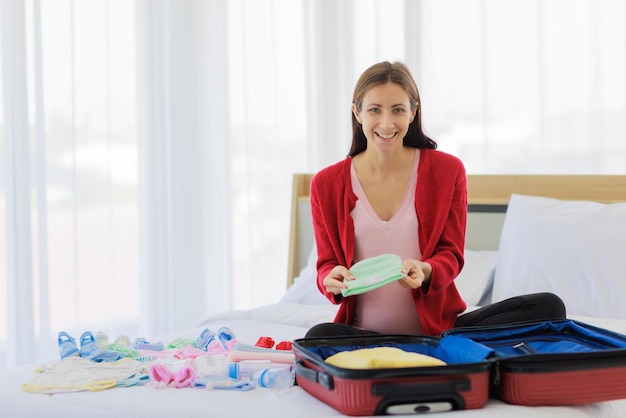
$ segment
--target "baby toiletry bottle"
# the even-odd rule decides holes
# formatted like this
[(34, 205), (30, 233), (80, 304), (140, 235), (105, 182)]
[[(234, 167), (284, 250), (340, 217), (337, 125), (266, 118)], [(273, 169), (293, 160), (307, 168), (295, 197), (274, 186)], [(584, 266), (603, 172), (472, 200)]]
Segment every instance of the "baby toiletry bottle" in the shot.
[(268, 360), (245, 360), (238, 362), (233, 362), (229, 363), (228, 376), (235, 379), (245, 379), (250, 378), (253, 373), (272, 367), (272, 362)]
[(246, 360), (238, 362), (233, 362), (229, 363), (229, 371), (228, 376), (237, 379), (251, 379), (254, 373), (267, 369), (276, 369), (280, 368), (289, 371), (294, 367), (290, 364), (275, 363), (268, 360)]
[(287, 368), (281, 368), (274, 368), (266, 369), (256, 372), (251, 377), (251, 381), (259, 387), (281, 389), (288, 388), (294, 385), (295, 376), (294, 371)]
[(200, 356), (194, 359), (195, 368), (197, 373), (200, 375), (210, 375), (229, 376), (229, 362), (227, 356), (222, 354), (214, 354), (212, 355)]

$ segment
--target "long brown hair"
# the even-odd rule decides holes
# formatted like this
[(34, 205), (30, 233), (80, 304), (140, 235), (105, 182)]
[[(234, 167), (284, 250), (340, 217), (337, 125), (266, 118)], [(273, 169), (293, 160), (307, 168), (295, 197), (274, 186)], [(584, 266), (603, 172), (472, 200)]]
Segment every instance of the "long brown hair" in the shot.
[[(358, 111), (361, 112), (363, 96), (373, 87), (390, 82), (395, 83), (402, 87), (408, 94), (410, 101), (411, 111), (416, 110), (416, 115), (412, 123), (411, 122), (407, 133), (403, 140), (403, 145), (407, 147), (437, 149), (437, 143), (432, 139), (425, 135), (422, 129), (419, 93), (415, 82), (407, 66), (399, 62), (392, 63), (385, 61), (373, 65), (366, 70), (360, 77), (355, 86), (353, 97), (353, 103)], [(351, 148), (348, 156), (353, 157), (363, 151), (367, 148), (367, 140), (356, 117), (352, 113), (352, 126), (353, 136)]]

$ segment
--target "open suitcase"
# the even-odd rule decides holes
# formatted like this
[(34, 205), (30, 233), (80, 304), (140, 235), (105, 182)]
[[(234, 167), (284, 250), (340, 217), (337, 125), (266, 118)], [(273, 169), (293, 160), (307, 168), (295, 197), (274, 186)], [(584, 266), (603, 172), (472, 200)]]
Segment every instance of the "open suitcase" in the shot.
[(497, 359), (493, 384), (494, 396), (508, 403), (528, 406), (545, 405), (574, 405), (626, 398), (626, 336), (574, 320), (558, 320), (487, 328), (475, 327), (450, 330), (443, 335), (444, 339), (452, 335), (469, 339), (493, 349)]
[[(440, 338), (398, 335), (379, 335), (295, 340), (293, 345), (297, 382), (307, 392), (346, 415), (369, 415), (404, 414), (462, 409), (478, 409), (485, 405), (490, 395), (509, 403), (523, 405), (568, 405), (626, 398), (626, 336), (572, 320), (556, 320), (487, 327), (460, 328), (447, 331)], [(443, 360), (447, 366), (358, 370), (335, 367), (324, 360), (337, 352), (382, 346), (396, 347), (406, 351), (429, 355)]]

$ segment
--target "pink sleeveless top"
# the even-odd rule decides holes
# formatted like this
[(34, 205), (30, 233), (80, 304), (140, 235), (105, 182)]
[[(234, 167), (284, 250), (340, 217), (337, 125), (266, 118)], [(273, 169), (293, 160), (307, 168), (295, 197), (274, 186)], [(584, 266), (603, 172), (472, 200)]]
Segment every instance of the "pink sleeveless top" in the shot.
[[(351, 214), (354, 223), (355, 235), (355, 247), (354, 262), (380, 255), (389, 253), (398, 255), (402, 260), (411, 259), (421, 260), (421, 253), (418, 238), (418, 222), (415, 210), (415, 193), (417, 182), (417, 170), (419, 162), (419, 149), (417, 149), (415, 155), (411, 176), (399, 208), (389, 221), (381, 220), (370, 204), (359, 182), (355, 169), (351, 167), (352, 188), (358, 198), (356, 205)], [(355, 327), (387, 334), (421, 334), (421, 324), (414, 304), (412, 291), (403, 287), (396, 281), (380, 288), (354, 297), (358, 298), (354, 323)]]

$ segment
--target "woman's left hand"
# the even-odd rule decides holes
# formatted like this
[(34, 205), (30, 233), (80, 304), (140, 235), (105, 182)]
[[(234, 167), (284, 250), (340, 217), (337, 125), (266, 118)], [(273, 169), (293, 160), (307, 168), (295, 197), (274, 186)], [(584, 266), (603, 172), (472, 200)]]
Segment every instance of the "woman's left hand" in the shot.
[(411, 259), (408, 259), (403, 262), (401, 273), (405, 275), (399, 282), (401, 286), (411, 289), (419, 289), (424, 283), (429, 281), (432, 273), (432, 267), (429, 263)]

